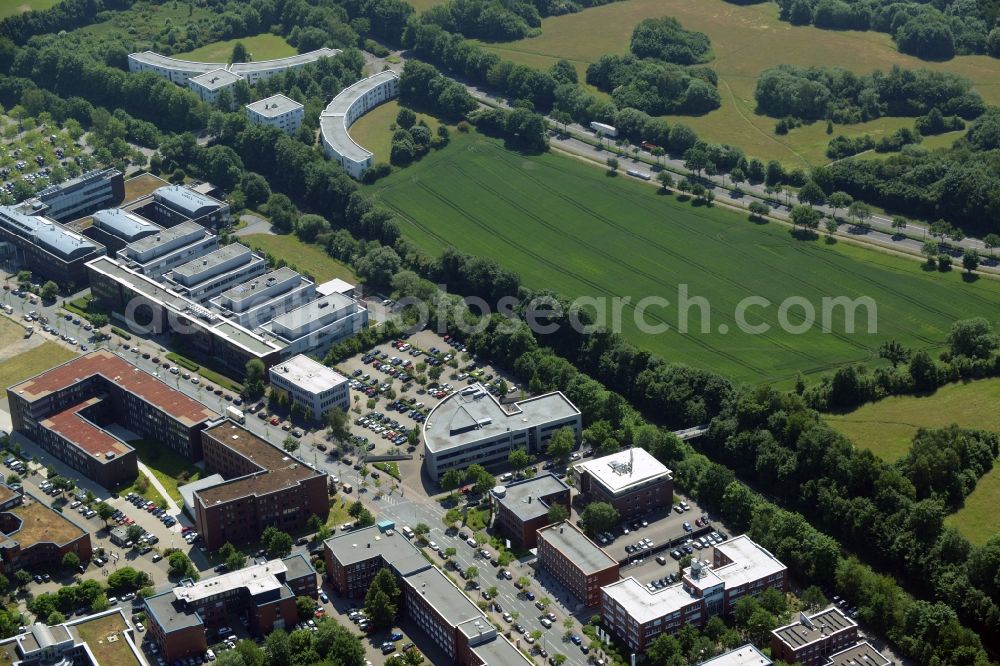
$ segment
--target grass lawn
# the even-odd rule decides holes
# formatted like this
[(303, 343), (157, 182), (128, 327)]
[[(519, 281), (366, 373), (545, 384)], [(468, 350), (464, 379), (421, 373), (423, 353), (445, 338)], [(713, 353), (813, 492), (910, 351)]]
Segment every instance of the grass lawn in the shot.
[[(963, 427), (987, 429), (1000, 433), (1000, 414), (994, 409), (1000, 398), (1000, 379), (989, 379), (972, 382), (946, 385), (930, 396), (914, 397), (891, 397), (875, 403), (871, 403), (849, 413), (824, 416), (829, 423), (848, 436), (858, 445), (870, 449), (885, 460), (893, 461), (905, 454), (918, 427), (942, 427), (955, 423)], [(961, 510), (946, 518), (946, 523), (956, 527), (975, 544), (981, 544), (998, 532), (994, 513), (1000, 501), (1000, 463), (981, 479)]]
[(176, 352), (169, 352), (164, 356), (179, 366), (188, 370), (196, 373), (210, 382), (237, 394), (241, 392), (243, 388), (241, 384), (230, 378), (206, 367)]
[(397, 480), (401, 480), (401, 478), (397, 463), (391, 461), (389, 462), (379, 462), (373, 463), (373, 467), (388, 474)]
[(0, 0), (0, 19), (29, 11), (39, 11), (51, 8), (61, 0)]
[(147, 483), (145, 492), (140, 490), (137, 483), (139, 478), (137, 475), (136, 481), (126, 486), (119, 487), (116, 491), (119, 495), (124, 496), (131, 492), (138, 494), (155, 503), (159, 506), (167, 507), (164, 497), (159, 492), (151, 483)]
[[(842, 243), (831, 246), (823, 240), (797, 240), (784, 225), (750, 223), (744, 215), (718, 207), (707, 208), (657, 194), (655, 188), (620, 177), (608, 178), (601, 170), (555, 153), (528, 157), (503, 149), (498, 142), (473, 134), (455, 136), (450, 147), (380, 181), (370, 189), (403, 219), (403, 232), (432, 255), (451, 245), (467, 253), (492, 257), (520, 274), (527, 287), (551, 289), (570, 297), (603, 298), (610, 322), (616, 297), (632, 299), (622, 305), (620, 330), (634, 343), (669, 360), (713, 369), (742, 382), (778, 382), (828, 371), (842, 364), (872, 361), (881, 342), (894, 338), (906, 346), (937, 351), (954, 321), (981, 314), (997, 324), (1000, 282), (987, 279), (965, 284), (957, 271), (948, 274), (924, 273), (917, 262)], [(848, 335), (843, 308), (835, 308), (827, 318), (831, 333), (821, 331), (823, 297), (872, 298), (877, 308), (876, 332), (868, 333), (869, 318), (864, 308), (858, 309), (858, 332)], [(804, 298), (816, 312), (817, 325), (801, 334), (782, 330), (777, 314), (781, 303), (791, 297)], [(767, 298), (767, 307), (751, 307), (746, 322), (771, 326), (761, 334), (738, 332), (738, 305), (750, 296)], [(637, 324), (637, 301), (650, 296), (666, 298), (671, 304), (647, 307), (645, 322), (670, 329), (653, 333)], [(676, 307), (684, 284), (689, 297), (704, 297), (709, 306)], [(801, 322), (801, 307), (791, 308), (789, 322)], [(687, 334), (677, 334), (679, 322), (687, 326)]]
[[(709, 35), (716, 58), (708, 64), (718, 73), (722, 107), (704, 116), (675, 118), (693, 127), (707, 140), (738, 145), (750, 155), (779, 160), (791, 166), (827, 162), (824, 152), (827, 141), (825, 123), (819, 122), (778, 137), (773, 131), (776, 119), (756, 115), (753, 94), (757, 78), (764, 69), (781, 63), (840, 66), (863, 74), (877, 68), (886, 70), (895, 64), (905, 67), (952, 71), (970, 78), (988, 103), (1000, 103), (1000, 61), (986, 56), (961, 56), (946, 62), (927, 62), (898, 52), (887, 33), (825, 30), (778, 21), (778, 6), (770, 2), (751, 5), (730, 4), (724, 0), (627, 0), (543, 20), (541, 36), (487, 46), (505, 58), (537, 67), (547, 67), (561, 57), (575, 63), (582, 78), (587, 65), (607, 53), (627, 53), (633, 27), (644, 18), (670, 15), (678, 18), (685, 27)], [(912, 119), (881, 119), (870, 123), (835, 127), (835, 134), (884, 133), (903, 123), (912, 125)]]
[(358, 278), (351, 268), (331, 257), (320, 246), (305, 244), (293, 235), (250, 234), (239, 239), (245, 244), (255, 249), (269, 253), (277, 259), (283, 259), (294, 269), (308, 274), (318, 283), (326, 282), (337, 277), (356, 285)]
[(355, 519), (350, 516), (349, 512), (349, 508), (353, 501), (351, 497), (339, 493), (331, 502), (330, 513), (326, 525), (330, 527), (339, 529), (340, 526), (347, 522), (354, 522)]
[[(122, 632), (128, 629), (120, 614), (113, 614), (104, 617), (75, 625), (83, 642), (88, 643), (96, 658), (98, 663), (119, 666), (138, 666), (139, 662), (125, 641), (122, 637)], [(107, 639), (114, 634), (118, 639), (112, 642)], [(141, 639), (142, 634), (136, 634), (136, 640)]]
[(145, 173), (133, 177), (126, 180), (124, 184), (125, 190), (125, 201), (131, 201), (152, 194), (152, 192), (160, 187), (169, 185), (168, 182), (150, 173)]
[(62, 363), (78, 355), (63, 346), (47, 340), (41, 345), (18, 355), (0, 362), (0, 387), (8, 387)]
[[(390, 128), (394, 123), (401, 107), (397, 100), (392, 100), (376, 107), (360, 118), (349, 128), (349, 134), (354, 141), (374, 154), (376, 162), (389, 162), (392, 136), (394, 130)], [(435, 118), (418, 112), (417, 119), (423, 119), (435, 137), (439, 123)]]
[[(196, 480), (200, 477), (202, 471), (185, 458), (154, 441), (148, 440), (136, 440), (128, 442), (136, 451), (139, 459), (143, 462), (166, 489), (171, 498), (178, 502), (183, 501), (177, 487)], [(177, 478), (182, 472), (187, 472), (188, 479), (182, 482)]]
[(233, 48), (237, 42), (242, 42), (250, 54), (253, 61), (260, 61), (276, 59), (291, 56), (297, 54), (297, 50), (281, 37), (270, 33), (264, 33), (254, 36), (211, 43), (188, 52), (174, 55), (175, 58), (201, 62), (229, 62), (232, 54)]

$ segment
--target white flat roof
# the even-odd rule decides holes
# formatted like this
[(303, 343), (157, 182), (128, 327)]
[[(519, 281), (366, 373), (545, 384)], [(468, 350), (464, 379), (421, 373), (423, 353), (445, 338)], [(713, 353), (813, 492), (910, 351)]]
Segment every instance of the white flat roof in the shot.
[(700, 663), (698, 666), (771, 666), (774, 662), (752, 644), (748, 643), (725, 653), (724, 653)]
[(223, 68), (219, 68), (199, 75), (191, 78), (190, 82), (198, 85), (207, 90), (217, 90), (234, 84), (243, 78)]
[(769, 552), (754, 542), (747, 535), (740, 535), (716, 545), (716, 549), (731, 560), (732, 564), (725, 565), (710, 570), (724, 582), (727, 587), (737, 587), (752, 581), (762, 579), (785, 570), (786, 566)]
[(626, 490), (631, 487), (671, 474), (670, 470), (643, 449), (636, 447), (574, 465), (574, 469), (586, 471), (615, 494)]
[(697, 599), (684, 590), (683, 583), (677, 583), (652, 592), (640, 583), (632, 576), (602, 588), (602, 592), (621, 605), (628, 615), (641, 625), (666, 616), (692, 604)]
[(190, 603), (235, 589), (246, 588), (251, 596), (278, 589), (285, 585), (277, 579), (276, 574), (282, 574), (287, 572), (287, 567), (281, 559), (275, 559), (263, 564), (253, 565), (217, 576), (189, 584), (183, 584), (173, 589), (176, 598)]
[(362, 162), (373, 154), (355, 142), (349, 135), (346, 120), (346, 113), (356, 101), (374, 88), (392, 79), (397, 79), (398, 75), (390, 70), (385, 70), (379, 73), (356, 82), (343, 90), (332, 100), (321, 115), (320, 124), (322, 138), (336, 149), (339, 154), (355, 162)]
[(246, 105), (246, 108), (264, 117), (273, 118), (294, 110), (303, 108), (302, 104), (280, 93)]
[(325, 296), (335, 293), (345, 294), (354, 290), (356, 286), (339, 278), (335, 278), (316, 286), (317, 291), (320, 295)]
[(347, 377), (303, 354), (301, 354), (270, 367), (270, 374), (277, 376), (281, 376), (294, 385), (311, 394), (320, 394), (348, 382)]

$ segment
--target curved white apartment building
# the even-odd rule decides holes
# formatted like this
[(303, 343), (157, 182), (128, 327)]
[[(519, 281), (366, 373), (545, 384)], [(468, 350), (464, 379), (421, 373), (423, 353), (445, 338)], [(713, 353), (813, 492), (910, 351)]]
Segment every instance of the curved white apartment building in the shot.
[(190, 79), (221, 69), (232, 73), (244, 79), (252, 85), (275, 74), (314, 62), (322, 58), (336, 56), (341, 50), (324, 47), (310, 52), (278, 59), (253, 62), (228, 64), (224, 63), (206, 63), (182, 60), (149, 51), (133, 53), (128, 55), (129, 72), (137, 72), (150, 71), (179, 85), (187, 86)]
[(328, 158), (337, 160), (353, 178), (360, 179), (363, 172), (373, 165), (373, 154), (358, 144), (350, 137), (348, 130), (355, 120), (380, 104), (399, 95), (398, 75), (394, 71), (386, 70), (355, 83), (341, 91), (330, 103), (323, 112), (320, 119), (320, 129), (324, 152)]

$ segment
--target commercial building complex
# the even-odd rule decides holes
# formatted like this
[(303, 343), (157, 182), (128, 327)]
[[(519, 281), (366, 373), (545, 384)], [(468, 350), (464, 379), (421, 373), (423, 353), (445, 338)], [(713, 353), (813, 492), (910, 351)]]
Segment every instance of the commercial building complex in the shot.
[(257, 540), (265, 528), (272, 526), (286, 532), (303, 529), (312, 515), (316, 515), (325, 521), (329, 513), (327, 476), (227, 419), (202, 431), (202, 454), (207, 474), (220, 474), (225, 481), (194, 491), (192, 511), (197, 528), (209, 549), (216, 549), (228, 542), (239, 544)]
[(201, 432), (209, 421), (218, 418), (218, 414), (109, 351), (99, 350), (73, 359), (7, 389), (13, 427), (59, 459), (105, 487), (112, 487), (134, 479), (137, 471), (135, 450), (105, 428), (116, 422), (145, 438), (152, 439), (188, 459), (196, 460), (201, 457)]
[(296, 308), (286, 311), (260, 326), (260, 330), (282, 345), (285, 357), (312, 351), (321, 353), (331, 346), (356, 334), (368, 325), (368, 311), (358, 300), (337, 293), (321, 296)]
[(304, 355), (298, 355), (271, 367), (269, 373), (271, 387), (286, 391), (293, 401), (301, 406), (306, 414), (314, 420), (322, 420), (325, 413), (336, 406), (346, 413), (350, 410), (349, 387), (349, 380), (334, 370)]
[(0, 245), (7, 245), (6, 253), (27, 269), (47, 279), (53, 280), (65, 287), (86, 284), (85, 263), (105, 254), (106, 248), (53, 220), (30, 212), (30, 207), (22, 206), (0, 206)]
[(771, 653), (774, 659), (792, 663), (800, 663), (804, 666), (822, 666), (830, 656), (856, 644), (858, 640), (858, 624), (835, 607), (831, 607), (808, 616), (801, 612), (796, 621), (772, 631), (771, 646)]
[(252, 329), (269, 321), (278, 315), (308, 302), (318, 294), (315, 283), (288, 267), (282, 267), (246, 281), (229, 289), (210, 300), (210, 304), (224, 317), (245, 327)]
[(390, 70), (386, 70), (350, 85), (344, 89), (335, 97), (321, 114), (320, 123), (321, 138), (326, 156), (337, 161), (354, 179), (360, 179), (365, 170), (373, 166), (373, 154), (356, 143), (348, 133), (350, 126), (360, 117), (376, 106), (398, 96), (399, 92), (398, 75)]
[(475, 463), (488, 468), (505, 463), (512, 449), (523, 448), (531, 453), (543, 453), (555, 430), (565, 427), (570, 428), (578, 438), (581, 430), (581, 413), (560, 391), (546, 394), (504, 406), (481, 385), (475, 384), (443, 398), (429, 413), (422, 429), (425, 450), (424, 467), (430, 477), (436, 481), (450, 469), (462, 470)]
[(562, 504), (569, 512), (571, 504), (570, 488), (555, 475), (546, 473), (541, 475), (496, 488), (493, 492), (495, 511), (494, 527), (519, 547), (530, 549), (537, 545), (537, 531), (549, 523), (549, 510), (553, 503)]
[(43, 189), (36, 193), (35, 197), (25, 202), (35, 214), (43, 214), (62, 223), (79, 218), (101, 208), (115, 205), (124, 199), (125, 193), (123, 174), (115, 168), (96, 169)]
[(206, 228), (217, 229), (230, 223), (230, 209), (227, 203), (191, 188), (178, 185), (170, 185), (156, 189), (152, 195), (156, 221), (163, 227), (169, 227), (188, 221), (194, 221)]
[(167, 287), (182, 296), (200, 303), (206, 301), (239, 284), (267, 272), (267, 264), (264, 258), (255, 254), (247, 247), (238, 243), (232, 243), (196, 258), (173, 269), (163, 277)]
[(150, 71), (179, 85), (186, 86), (190, 79), (221, 69), (243, 78), (251, 85), (276, 74), (297, 68), (337, 54), (339, 50), (327, 48), (321, 48), (313, 51), (284, 58), (246, 63), (206, 63), (182, 60), (161, 55), (151, 51), (133, 53), (128, 55), (129, 72), (139, 72)]
[(633, 652), (641, 652), (662, 633), (672, 633), (685, 624), (701, 626), (711, 617), (731, 614), (736, 602), (745, 596), (756, 596), (769, 587), (785, 592), (788, 588), (787, 568), (769, 552), (743, 535), (714, 546), (712, 561), (695, 560), (683, 572), (681, 582), (651, 591), (632, 576), (601, 589), (601, 613), (606, 627)]
[(134, 213), (118, 208), (98, 210), (92, 214), (92, 225), (82, 231), (84, 235), (99, 242), (106, 247), (109, 254), (116, 253), (124, 248), (129, 244), (163, 232), (162, 227)]
[(316, 572), (303, 554), (296, 554), (283, 559), (276, 559), (198, 581), (187, 579), (173, 589), (149, 597), (144, 600), (150, 633), (168, 662), (202, 655), (208, 648), (207, 634), (224, 625), (232, 614), (246, 614), (248, 631), (255, 635), (265, 635), (275, 630), (293, 627), (299, 620), (295, 602), (297, 596), (315, 597), (317, 590)]
[(269, 97), (246, 105), (246, 114), (249, 121), (254, 124), (275, 127), (292, 136), (300, 127), (304, 118), (304, 105), (281, 94), (277, 94)]
[(135, 630), (122, 609), (116, 608), (84, 617), (75, 618), (53, 626), (38, 622), (33, 623), (15, 636), (0, 641), (0, 663), (18, 666), (105, 666), (111, 664), (134, 664), (138, 666), (148, 666), (148, 662), (137, 646)]
[(633, 448), (573, 465), (572, 471), (576, 487), (585, 501), (605, 502), (614, 506), (622, 518), (626, 519), (665, 507), (669, 508), (672, 503), (673, 487), (671, 471), (642, 448)]
[(8, 574), (22, 568), (29, 568), (61, 566), (62, 558), (68, 553), (73, 552), (84, 562), (92, 555), (92, 544), (88, 529), (77, 524), (70, 515), (57, 512), (22, 488), (16, 490), (0, 483), (0, 572)]
[(595, 606), (601, 602), (601, 588), (619, 580), (619, 563), (590, 540), (577, 528), (568, 521), (563, 521), (538, 530), (538, 562), (540, 567), (549, 573), (572, 593), (586, 607)]
[(386, 530), (374, 526), (333, 536), (324, 542), (326, 573), (338, 594), (355, 599), (362, 599), (375, 576), (383, 567), (392, 571), (399, 581), (402, 597), (400, 612), (416, 623), (444, 653), (451, 662), (459, 666), (513, 666), (530, 663), (496, 628), (486, 615), (440, 570), (432, 566), (410, 542), (390, 528)]
[(206, 253), (211, 252), (218, 248), (218, 237), (194, 221), (186, 221), (167, 229), (131, 241), (116, 253), (117, 259), (126, 268), (156, 280), (160, 279), (170, 270)]

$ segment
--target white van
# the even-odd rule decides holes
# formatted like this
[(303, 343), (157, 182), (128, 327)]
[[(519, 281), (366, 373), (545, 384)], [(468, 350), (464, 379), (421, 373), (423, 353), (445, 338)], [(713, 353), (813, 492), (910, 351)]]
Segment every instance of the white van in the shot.
[(407, 539), (412, 539), (415, 534), (411, 528), (407, 526), (402, 526), (401, 531)]

